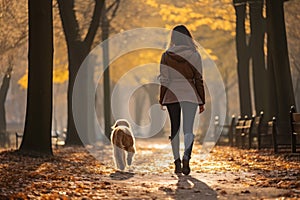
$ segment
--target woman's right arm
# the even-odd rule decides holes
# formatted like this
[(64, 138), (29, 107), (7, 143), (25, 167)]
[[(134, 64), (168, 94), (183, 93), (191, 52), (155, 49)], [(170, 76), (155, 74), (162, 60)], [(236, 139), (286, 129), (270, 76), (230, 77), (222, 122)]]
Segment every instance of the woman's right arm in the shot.
[(203, 73), (202, 70), (202, 60), (200, 54), (197, 54), (198, 58), (198, 63), (197, 61), (198, 65), (197, 63), (198, 66), (194, 67), (197, 69), (194, 72), (194, 78), (196, 89), (201, 99), (203, 104), (202, 105), (206, 104), (205, 103), (205, 92), (202, 73)]

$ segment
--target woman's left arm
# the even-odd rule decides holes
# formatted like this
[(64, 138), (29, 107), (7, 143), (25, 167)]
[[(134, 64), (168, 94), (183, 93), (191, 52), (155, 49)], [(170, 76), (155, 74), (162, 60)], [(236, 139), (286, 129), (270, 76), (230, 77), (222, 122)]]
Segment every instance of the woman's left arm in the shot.
[(168, 83), (168, 66), (166, 65), (165, 58), (165, 54), (163, 54), (161, 59), (160, 66), (160, 82), (161, 84), (160, 89), (160, 93), (159, 102), (162, 106), (163, 99), (167, 90), (167, 87), (166, 87)]

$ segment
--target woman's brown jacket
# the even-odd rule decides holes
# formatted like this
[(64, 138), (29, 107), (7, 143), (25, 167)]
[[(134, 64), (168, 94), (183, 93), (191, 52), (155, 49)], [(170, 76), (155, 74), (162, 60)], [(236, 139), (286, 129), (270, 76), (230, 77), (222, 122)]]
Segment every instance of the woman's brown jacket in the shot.
[(200, 55), (197, 50), (188, 46), (175, 46), (170, 48), (165, 52), (162, 55), (160, 67), (160, 75), (159, 77), (161, 85), (160, 90), (160, 96), (159, 103), (162, 105), (179, 102), (186, 101), (196, 103), (200, 105), (205, 104), (205, 94), (202, 73), (202, 61)]

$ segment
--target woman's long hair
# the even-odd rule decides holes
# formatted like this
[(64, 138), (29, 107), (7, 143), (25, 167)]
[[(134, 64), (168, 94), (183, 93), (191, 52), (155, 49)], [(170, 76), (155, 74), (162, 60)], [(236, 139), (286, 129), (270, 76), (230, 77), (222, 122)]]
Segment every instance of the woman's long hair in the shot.
[(182, 25), (177, 25), (172, 29), (171, 38), (170, 42), (169, 47), (176, 46), (180, 45), (189, 46), (195, 49), (196, 51), (197, 47), (195, 43), (194, 44), (193, 38), (190, 32), (187, 28), (186, 26)]

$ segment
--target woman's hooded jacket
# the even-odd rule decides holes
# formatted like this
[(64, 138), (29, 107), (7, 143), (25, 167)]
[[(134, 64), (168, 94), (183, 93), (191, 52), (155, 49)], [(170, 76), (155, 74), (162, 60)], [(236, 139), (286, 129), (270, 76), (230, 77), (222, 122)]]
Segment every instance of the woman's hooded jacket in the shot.
[(170, 48), (162, 55), (160, 67), (160, 75), (159, 77), (161, 85), (160, 90), (160, 96), (159, 103), (162, 105), (179, 102), (186, 101), (196, 103), (200, 105), (205, 105), (205, 94), (203, 82), (202, 71), (202, 62), (201, 57), (197, 50), (191, 47), (182, 45), (178, 45)]

